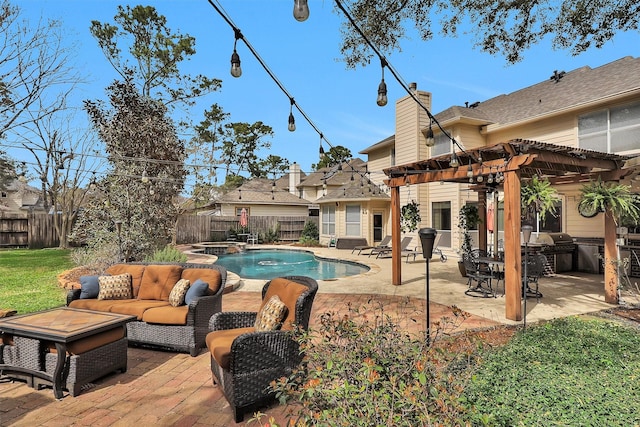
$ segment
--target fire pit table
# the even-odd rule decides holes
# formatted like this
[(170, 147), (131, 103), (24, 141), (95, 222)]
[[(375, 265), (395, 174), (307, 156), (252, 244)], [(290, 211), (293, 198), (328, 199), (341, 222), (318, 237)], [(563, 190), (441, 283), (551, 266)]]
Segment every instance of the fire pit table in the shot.
[(126, 323), (135, 319), (135, 316), (101, 312), (64, 307), (41, 312), (12, 317), (0, 320), (0, 376), (14, 377), (26, 380), (28, 386), (37, 387), (45, 383), (52, 384), (54, 396), (58, 399), (63, 397), (63, 388), (66, 388), (73, 397), (79, 392), (82, 386), (100, 377), (117, 370), (126, 371), (127, 363), (127, 350)]

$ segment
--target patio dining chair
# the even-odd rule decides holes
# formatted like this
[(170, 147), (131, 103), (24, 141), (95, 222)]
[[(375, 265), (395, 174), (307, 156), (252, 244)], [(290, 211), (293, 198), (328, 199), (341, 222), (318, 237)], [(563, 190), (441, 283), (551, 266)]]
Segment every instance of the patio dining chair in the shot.
[(271, 382), (282, 377), (288, 377), (301, 362), (304, 356), (293, 333), (296, 328), (308, 329), (313, 301), (318, 289), (317, 280), (304, 276), (286, 276), (273, 279), (266, 283), (262, 290), (262, 302), (257, 312), (220, 312), (213, 315), (209, 322), (210, 333), (206, 336), (206, 343), (210, 353), (213, 384), (219, 384), (234, 413), (236, 423), (243, 422), (244, 414), (252, 408), (269, 404), (275, 399), (275, 393), (269, 386)]
[[(526, 261), (527, 278), (525, 275), (525, 259), (523, 256), (521, 270), (523, 285), (523, 295), (527, 297), (531, 296), (535, 296), (538, 302), (542, 295), (539, 291), (539, 278), (544, 275), (544, 271), (547, 260), (545, 255), (541, 254), (537, 254), (535, 255), (530, 255)], [(531, 284), (535, 285), (535, 289), (531, 289)]]
[(476, 297), (494, 297), (496, 296), (492, 288), (492, 281), (493, 277), (491, 271), (480, 267), (480, 266), (476, 259), (471, 257), (462, 257), (468, 280), (467, 284), (468, 288), (465, 292), (466, 295)]

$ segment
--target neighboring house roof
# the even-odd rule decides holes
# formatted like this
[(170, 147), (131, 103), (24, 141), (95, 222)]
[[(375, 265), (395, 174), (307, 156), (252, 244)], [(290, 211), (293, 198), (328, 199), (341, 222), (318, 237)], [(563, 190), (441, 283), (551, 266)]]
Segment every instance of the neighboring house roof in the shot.
[(224, 194), (219, 200), (220, 203), (233, 203), (237, 204), (241, 201), (244, 204), (268, 204), (301, 205), (308, 206), (310, 202), (277, 187), (273, 188), (273, 180), (260, 178), (262, 179), (254, 179), (247, 181), (241, 186)]
[(16, 179), (9, 183), (6, 187), (5, 192), (8, 197), (0, 199), (0, 203), (1, 209), (5, 212), (23, 213), (30, 210), (43, 210), (44, 208), (40, 190)]
[(508, 125), (537, 119), (541, 117), (583, 107), (599, 100), (612, 99), (640, 90), (640, 59), (628, 56), (596, 68), (585, 66), (572, 71), (555, 73), (549, 79), (506, 95), (501, 95), (479, 103), (474, 108), (450, 107), (434, 116), (443, 125), (452, 120), (472, 120), (486, 124)]
[(382, 191), (380, 187), (372, 182), (367, 178), (350, 180), (350, 173), (346, 173), (348, 179), (344, 182), (340, 188), (333, 188), (328, 190), (326, 195), (319, 198), (316, 202), (319, 204), (338, 201), (364, 201), (381, 200), (390, 201), (390, 196), (383, 191)]
[(352, 172), (354, 176), (354, 180), (360, 178), (360, 176), (366, 172), (367, 166), (366, 162), (358, 158), (354, 158), (338, 165), (322, 168), (309, 174), (309, 175), (302, 179), (298, 187), (316, 187), (321, 186), (325, 183), (329, 186), (338, 186), (342, 185), (346, 182), (351, 180)]
[[(290, 173), (287, 173), (280, 177), (280, 178), (276, 179), (276, 187), (280, 188), (281, 189), (289, 190), (290, 180)], [(307, 176), (305, 172), (301, 171), (300, 172), (300, 179), (304, 179)]]

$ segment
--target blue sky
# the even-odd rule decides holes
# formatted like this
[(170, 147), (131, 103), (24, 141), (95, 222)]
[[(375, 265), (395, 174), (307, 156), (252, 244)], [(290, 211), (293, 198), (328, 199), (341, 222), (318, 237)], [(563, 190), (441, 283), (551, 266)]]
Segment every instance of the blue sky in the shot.
[[(378, 59), (367, 67), (348, 71), (339, 57), (339, 27), (344, 18), (333, 11), (333, 1), (309, 0), (310, 16), (303, 24), (294, 20), (292, 14), (293, 0), (218, 0), (226, 12), (283, 85), (331, 144), (346, 146), (356, 157), (359, 151), (395, 133), (394, 101), (407, 94), (387, 70), (385, 75), (388, 88), (389, 104), (380, 108), (375, 103), (381, 74)], [(203, 100), (188, 113), (196, 123), (200, 120), (204, 109), (215, 103), (220, 104), (234, 122), (263, 122), (274, 129), (271, 151), (262, 155), (274, 154), (299, 163), (305, 172), (317, 161), (320, 138), (313, 128), (295, 111), (297, 131), (292, 133), (287, 130), (290, 101), (262, 68), (243, 43), (238, 41), (238, 52), (242, 61), (243, 76), (237, 79), (229, 75), (234, 32), (206, 0), (150, 0), (129, 5), (152, 5), (167, 18), (170, 29), (195, 36), (197, 54), (182, 68), (186, 72), (222, 79), (222, 90)], [(418, 89), (432, 92), (434, 114), (451, 106), (481, 101), (547, 80), (555, 70), (570, 71), (586, 65), (596, 67), (626, 56), (638, 56), (639, 33), (618, 35), (602, 49), (590, 51), (575, 57), (567, 51), (552, 51), (548, 43), (543, 43), (526, 52), (522, 62), (509, 66), (502, 56), (491, 56), (473, 48), (472, 38), (464, 36), (454, 39), (439, 37), (427, 42), (416, 39), (402, 42), (402, 50), (386, 58), (407, 84), (416, 81)], [(91, 20), (112, 23), (119, 1), (103, 0), (16, 0), (26, 18), (35, 22), (41, 17), (60, 19), (70, 40), (75, 40), (79, 47), (76, 61), (82, 75), (89, 81), (75, 99), (79, 106), (82, 99), (106, 99), (104, 90), (117, 76), (88, 32)], [(24, 153), (11, 152), (14, 157), (20, 158)]]

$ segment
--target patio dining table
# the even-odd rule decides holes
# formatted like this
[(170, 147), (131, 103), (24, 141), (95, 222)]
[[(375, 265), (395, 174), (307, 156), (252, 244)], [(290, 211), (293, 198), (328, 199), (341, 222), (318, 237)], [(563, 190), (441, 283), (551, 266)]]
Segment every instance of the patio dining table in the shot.
[[(497, 291), (497, 286), (501, 281), (503, 285), (503, 291), (502, 295), (504, 296), (504, 275), (505, 277), (504, 268), (505, 264), (503, 260), (497, 258), (489, 257), (479, 257), (474, 260), (481, 266), (485, 266), (490, 273), (492, 282), (494, 279), (496, 282), (496, 289)], [(489, 286), (493, 287), (493, 283)]]

